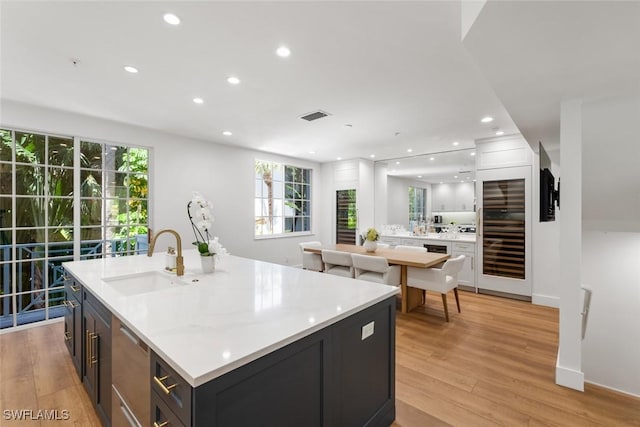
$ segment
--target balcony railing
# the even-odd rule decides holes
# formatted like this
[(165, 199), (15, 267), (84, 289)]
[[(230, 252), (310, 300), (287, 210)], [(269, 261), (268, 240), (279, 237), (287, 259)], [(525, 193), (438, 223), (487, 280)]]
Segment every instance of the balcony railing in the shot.
[[(65, 299), (64, 282), (65, 271), (61, 263), (73, 260), (73, 242), (55, 242), (47, 244), (37, 243), (16, 244), (15, 259), (12, 259), (12, 244), (0, 245), (0, 329), (12, 327), (14, 310), (13, 301), (15, 297), (16, 325), (22, 325), (47, 319), (46, 308), (48, 295), (49, 319), (63, 316), (65, 307), (62, 303)], [(132, 238), (112, 239), (107, 241), (99, 240), (81, 240), (80, 259), (92, 259), (107, 256), (121, 256), (147, 252), (147, 235), (140, 235)], [(16, 282), (15, 291), (12, 287), (12, 268), (14, 264), (16, 270), (13, 278)], [(43, 271), (45, 264), (48, 271), (46, 277)], [(47, 257), (43, 257), (45, 245)]]

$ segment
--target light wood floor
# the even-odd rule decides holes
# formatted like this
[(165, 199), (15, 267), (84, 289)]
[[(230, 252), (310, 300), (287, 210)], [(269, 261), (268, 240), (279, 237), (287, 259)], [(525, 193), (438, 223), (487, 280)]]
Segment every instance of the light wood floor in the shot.
[[(485, 425), (530, 426), (640, 426), (640, 400), (590, 385), (582, 393), (555, 385), (554, 377), (558, 335), (558, 310), (512, 300), (460, 292), (462, 313), (456, 312), (452, 293), (449, 298), (451, 323), (444, 322), (441, 298), (437, 295), (429, 295), (426, 309), (422, 307), (407, 315), (397, 312), (396, 364), (396, 427), (429, 426), (481, 426)], [(0, 335), (0, 427), (54, 425), (99, 426), (99, 422), (76, 374), (62, 339), (63, 323), (59, 323)], [(6, 421), (3, 416), (4, 409), (68, 409), (71, 417), (69, 421), (29, 422)]]

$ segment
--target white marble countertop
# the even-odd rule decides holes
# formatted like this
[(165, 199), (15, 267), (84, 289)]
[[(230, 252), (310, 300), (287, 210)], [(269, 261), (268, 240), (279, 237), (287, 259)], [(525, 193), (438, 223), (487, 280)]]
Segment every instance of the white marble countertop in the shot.
[(458, 233), (456, 237), (454, 237), (449, 233), (430, 233), (423, 235), (415, 235), (408, 233), (386, 234), (381, 234), (382, 237), (403, 238), (419, 239), (428, 240), (435, 240), (457, 242), (476, 242), (476, 233)]
[(195, 249), (184, 251), (186, 271), (176, 286), (158, 291), (129, 295), (124, 295), (108, 282), (101, 279), (154, 271), (175, 277), (173, 273), (163, 272), (165, 253), (158, 253), (150, 258), (144, 255), (71, 262), (64, 264), (65, 268), (188, 382), (196, 387), (287, 345), (398, 293), (399, 288), (227, 255), (213, 274), (201, 274), (199, 255)]

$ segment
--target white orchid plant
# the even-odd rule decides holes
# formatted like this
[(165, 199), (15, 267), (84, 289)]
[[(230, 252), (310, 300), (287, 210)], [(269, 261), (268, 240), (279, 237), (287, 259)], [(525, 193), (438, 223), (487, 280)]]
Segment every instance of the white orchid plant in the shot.
[(217, 236), (212, 239), (210, 231), (215, 219), (212, 214), (211, 203), (204, 198), (199, 192), (193, 192), (193, 198), (188, 202), (187, 207), (188, 216), (192, 226), (196, 240), (193, 244), (197, 246), (199, 253), (203, 256), (212, 256), (214, 255), (219, 257), (226, 254), (226, 249), (220, 243)]

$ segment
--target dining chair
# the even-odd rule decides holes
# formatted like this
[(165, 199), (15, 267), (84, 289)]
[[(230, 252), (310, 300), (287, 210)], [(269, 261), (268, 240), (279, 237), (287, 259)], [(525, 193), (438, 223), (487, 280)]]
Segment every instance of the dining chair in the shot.
[(355, 273), (355, 278), (394, 286), (400, 286), (401, 280), (401, 271), (400, 266), (396, 265), (390, 266), (386, 258), (384, 257), (356, 254), (351, 254)]
[(441, 294), (444, 308), (445, 318), (448, 323), (449, 319), (447, 301), (447, 293), (453, 289), (454, 291), (458, 312), (461, 312), (460, 307), (458, 291), (458, 274), (462, 268), (465, 260), (465, 255), (460, 255), (457, 257), (446, 261), (441, 268), (429, 268), (407, 267), (407, 286), (421, 289), (427, 291), (439, 292)]
[(397, 250), (401, 250), (419, 252), (427, 252), (427, 249), (421, 246), (398, 245), (397, 245), (395, 248)]
[(322, 259), (324, 263), (324, 272), (330, 274), (346, 277), (354, 278), (354, 271), (351, 254), (347, 252), (323, 249), (322, 252)]
[(305, 247), (320, 247), (322, 246), (321, 242), (317, 241), (310, 241), (308, 242), (303, 242), (299, 244), (302, 256), (302, 268), (309, 270), (322, 272), (324, 268), (324, 264), (322, 260), (322, 256), (320, 254), (308, 252), (304, 251)]

